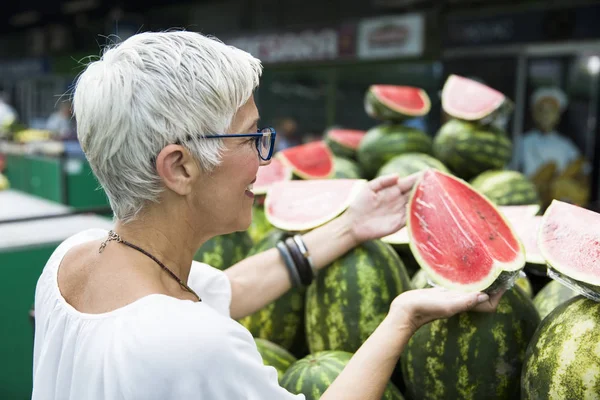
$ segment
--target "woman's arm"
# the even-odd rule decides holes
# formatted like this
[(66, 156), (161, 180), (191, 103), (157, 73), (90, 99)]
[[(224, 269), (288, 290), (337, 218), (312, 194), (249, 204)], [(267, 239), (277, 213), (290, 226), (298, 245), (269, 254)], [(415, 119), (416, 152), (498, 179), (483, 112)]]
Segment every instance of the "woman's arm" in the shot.
[[(230, 280), (232, 291), (232, 299), (230, 309), (232, 318), (237, 319), (252, 314), (278, 298), (292, 287), (288, 271), (277, 249), (274, 248), (243, 260), (224, 271)], [(353, 235), (349, 218), (345, 214), (327, 224), (303, 235), (303, 239), (311, 254), (312, 260), (317, 270), (323, 268), (357, 245), (357, 242)]]

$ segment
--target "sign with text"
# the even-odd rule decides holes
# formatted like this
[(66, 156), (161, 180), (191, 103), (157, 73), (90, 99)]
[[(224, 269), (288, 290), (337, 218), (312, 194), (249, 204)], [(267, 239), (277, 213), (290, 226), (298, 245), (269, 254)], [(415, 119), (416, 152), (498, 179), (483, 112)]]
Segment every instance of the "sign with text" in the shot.
[(359, 58), (365, 59), (384, 58), (390, 58), (412, 56), (421, 56), (424, 46), (424, 17), (420, 14), (410, 14), (399, 16), (386, 16), (382, 17), (365, 19), (360, 21), (357, 34), (358, 48), (357, 53)]

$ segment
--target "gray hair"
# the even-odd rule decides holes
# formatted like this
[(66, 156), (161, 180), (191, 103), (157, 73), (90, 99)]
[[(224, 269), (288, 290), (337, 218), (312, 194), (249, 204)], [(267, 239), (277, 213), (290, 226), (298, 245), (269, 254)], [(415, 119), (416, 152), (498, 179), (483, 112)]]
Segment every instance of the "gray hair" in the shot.
[(116, 218), (126, 223), (133, 220), (147, 202), (156, 202), (163, 189), (152, 160), (167, 144), (180, 141), (196, 158), (201, 168), (209, 172), (220, 163), (222, 140), (202, 140), (201, 136), (207, 134), (221, 134), (227, 132), (238, 109), (247, 102), (258, 85), (262, 69), (260, 61), (245, 52), (198, 33), (181, 31), (138, 33), (118, 45), (106, 49), (98, 61), (91, 62), (77, 80), (73, 98), (73, 107), (77, 122), (77, 135), (90, 165), (107, 195)]

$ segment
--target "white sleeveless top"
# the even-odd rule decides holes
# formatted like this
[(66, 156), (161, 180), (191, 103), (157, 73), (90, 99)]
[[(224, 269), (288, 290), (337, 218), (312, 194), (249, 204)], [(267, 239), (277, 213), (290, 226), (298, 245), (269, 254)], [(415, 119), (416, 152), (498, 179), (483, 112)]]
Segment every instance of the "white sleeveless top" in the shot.
[(60, 293), (57, 283), (57, 270), (65, 253), (72, 247), (85, 242), (107, 237), (107, 231), (94, 228), (70, 237), (55, 250), (38, 281), (35, 296), (35, 336), (33, 370), (33, 400), (165, 400), (304, 399), (304, 395), (293, 395), (279, 386), (275, 368), (264, 366), (251, 334), (230, 316), (231, 288), (228, 278), (223, 272), (204, 264), (193, 262), (188, 284), (203, 300), (199, 303), (158, 294), (149, 295), (114, 311), (100, 314), (81, 313), (67, 303)]

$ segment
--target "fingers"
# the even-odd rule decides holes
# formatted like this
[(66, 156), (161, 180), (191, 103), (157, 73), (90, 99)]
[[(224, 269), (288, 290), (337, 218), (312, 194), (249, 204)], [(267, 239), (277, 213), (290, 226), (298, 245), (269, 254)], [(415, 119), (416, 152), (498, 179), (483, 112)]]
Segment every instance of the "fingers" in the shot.
[(387, 175), (376, 178), (369, 182), (371, 188), (375, 193), (381, 190), (394, 185), (398, 183), (399, 176), (395, 174), (390, 174), (392, 175)]
[(398, 180), (398, 186), (399, 186), (402, 193), (407, 193), (411, 190), (422, 174), (422, 172), (418, 172)]

